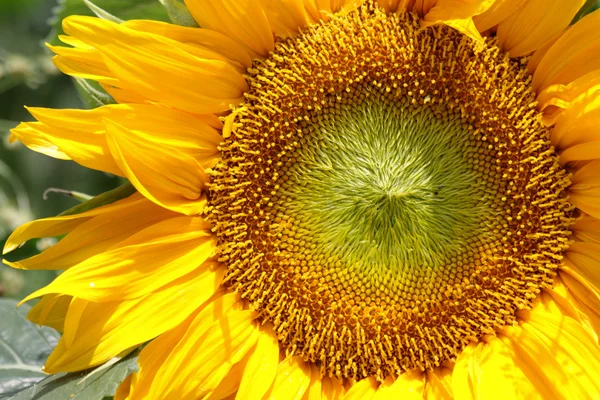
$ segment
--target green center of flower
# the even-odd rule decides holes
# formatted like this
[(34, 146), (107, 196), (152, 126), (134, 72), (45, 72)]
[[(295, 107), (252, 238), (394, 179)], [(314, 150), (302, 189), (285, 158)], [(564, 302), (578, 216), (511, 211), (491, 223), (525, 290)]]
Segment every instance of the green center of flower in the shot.
[(318, 124), (309, 125), (296, 150), (285, 158), (286, 178), (279, 191), (278, 211), (292, 219), (294, 225), (311, 233), (310, 238), (317, 252), (338, 257), (345, 266), (367, 276), (380, 276), (389, 272), (399, 277), (409, 274), (424, 276), (451, 264), (452, 258), (469, 259), (467, 253), (474, 241), (481, 242), (489, 233), (481, 227), (492, 211), (486, 201), (486, 181), (481, 179), (476, 172), (478, 157), (470, 134), (462, 128), (460, 119), (441, 121), (425, 108), (417, 113), (381, 98), (368, 100), (358, 105), (341, 105), (335, 108), (335, 113), (320, 116)]

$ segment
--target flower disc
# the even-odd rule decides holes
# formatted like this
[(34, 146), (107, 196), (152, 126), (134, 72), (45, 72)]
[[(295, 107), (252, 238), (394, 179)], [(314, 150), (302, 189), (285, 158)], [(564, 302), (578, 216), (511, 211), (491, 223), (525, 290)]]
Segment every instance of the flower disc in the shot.
[(567, 243), (573, 210), (565, 198), (570, 176), (562, 169), (534, 107), (529, 75), (522, 65), (502, 54), (493, 42), (478, 43), (446, 27), (420, 28), (417, 16), (409, 13), (388, 14), (369, 4), (351, 14), (335, 17), (276, 44), (274, 52), (265, 60), (256, 60), (247, 77), (249, 87), (244, 104), (233, 112), (225, 124), (222, 161), (212, 171), (208, 214), (221, 244), (221, 259), (227, 266), (226, 285), (241, 294), (264, 320), (273, 323), (282, 349), (316, 363), (323, 374), (347, 378), (374, 376), (380, 380), (412, 368), (429, 369), (453, 358), (471, 341), (516, 321), (515, 312), (529, 307), (539, 289), (549, 287)]

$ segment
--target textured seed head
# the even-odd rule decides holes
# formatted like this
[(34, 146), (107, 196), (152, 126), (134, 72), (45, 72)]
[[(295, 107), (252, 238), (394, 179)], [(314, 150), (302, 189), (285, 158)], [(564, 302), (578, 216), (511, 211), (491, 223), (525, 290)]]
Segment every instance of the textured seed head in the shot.
[(515, 312), (528, 307), (541, 288), (549, 287), (567, 243), (573, 210), (565, 199), (570, 176), (561, 168), (533, 105), (534, 97), (526, 69), (500, 52), (493, 42), (477, 43), (445, 26), (421, 29), (415, 14), (388, 14), (370, 3), (350, 15), (336, 17), (277, 44), (269, 59), (255, 61), (247, 77), (249, 88), (244, 103), (227, 119), (221, 161), (211, 173), (209, 217), (221, 244), (221, 260), (229, 266), (226, 281), (229, 289), (240, 292), (262, 319), (274, 324), (282, 350), (318, 364), (323, 374), (347, 378), (374, 376), (380, 380), (412, 368), (429, 369), (454, 358), (469, 342), (516, 321)]

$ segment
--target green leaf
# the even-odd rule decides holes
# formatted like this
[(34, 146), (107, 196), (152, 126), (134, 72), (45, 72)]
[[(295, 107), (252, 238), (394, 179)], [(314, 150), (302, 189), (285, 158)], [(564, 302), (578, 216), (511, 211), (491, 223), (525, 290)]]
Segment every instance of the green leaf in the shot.
[(127, 197), (135, 193), (136, 189), (128, 182), (114, 189), (96, 196), (90, 200), (75, 206), (58, 215), (62, 216), (79, 214), (104, 205), (110, 204), (116, 201)]
[(84, 104), (89, 108), (94, 108), (109, 104), (115, 104), (116, 102), (97, 82), (80, 78), (75, 78), (75, 86)]
[[(168, 22), (169, 18), (165, 9), (157, 0), (93, 0), (95, 6), (104, 11), (121, 20), (138, 19), (146, 19), (163, 21)], [(84, 2), (84, 0), (58, 0), (59, 5), (54, 8), (54, 14), (49, 22), (52, 28), (52, 31), (47, 40), (51, 45), (59, 45), (62, 43), (58, 39), (58, 35), (64, 34), (61, 24), (63, 19), (70, 15), (94, 15), (94, 13)]]
[(52, 329), (44, 327), (42, 329), (24, 318), (31, 307), (28, 305), (24, 305), (17, 309), (17, 301), (8, 299), (0, 299), (0, 358), (0, 397), (12, 394), (31, 386), (47, 377), (41, 370), (45, 360), (55, 346), (59, 339), (59, 334)]
[(61, 399), (78, 400), (100, 400), (114, 395), (120, 383), (131, 373), (137, 370), (138, 350), (134, 352), (116, 363), (102, 366), (95, 369), (84, 371), (77, 373), (63, 373), (50, 376), (37, 384), (27, 389), (8, 399), (9, 400), (57, 400)]
[(118, 23), (122, 23), (124, 21), (119, 18), (111, 14), (105, 10), (95, 4), (89, 0), (83, 0), (84, 2), (93, 13), (100, 18), (105, 19), (112, 22)]
[(188, 9), (183, 0), (159, 0), (165, 8), (170, 18), (173, 23), (181, 26), (192, 27), (198, 27), (197, 23), (192, 16)]
[(94, 108), (109, 104), (115, 104), (116, 102), (97, 82), (80, 78), (75, 78), (75, 86), (84, 104), (89, 108)]
[(587, 0), (587, 2), (581, 7), (579, 11), (571, 22), (571, 25), (575, 23), (585, 16), (594, 11), (600, 8), (600, 1), (598, 0)]

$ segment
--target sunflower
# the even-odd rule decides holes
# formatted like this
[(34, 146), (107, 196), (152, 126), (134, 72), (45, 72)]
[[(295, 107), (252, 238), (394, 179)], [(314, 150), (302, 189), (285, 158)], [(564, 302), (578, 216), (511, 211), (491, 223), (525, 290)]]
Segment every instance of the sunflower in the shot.
[(586, 1), (580, 0), (242, 0), (186, 0), (186, 6), (200, 28), (139, 19), (119, 23), (76, 15), (63, 20), (65, 47), (51, 47), (56, 65), (67, 75), (98, 82), (116, 102), (91, 110), (28, 109), (38, 121), (19, 124), (10, 137), (36, 151), (126, 178), (136, 190), (118, 189), (103, 197), (114, 200), (95, 208), (31, 222), (17, 229), (6, 242), (5, 254), (31, 238), (65, 235), (56, 245), (35, 256), (9, 264), (15, 268), (64, 270), (58, 279), (24, 299), (41, 298), (28, 315), (32, 321), (61, 330), (63, 336), (44, 366), (47, 373), (78, 371), (97, 366), (142, 346), (138, 369), (119, 386), (115, 399), (293, 399), (598, 398), (600, 394), (600, 87), (600, 11), (571, 23)]

